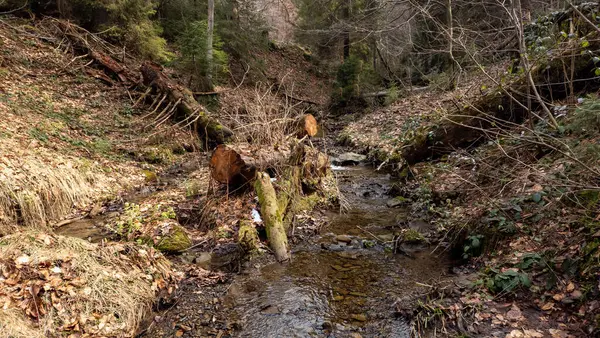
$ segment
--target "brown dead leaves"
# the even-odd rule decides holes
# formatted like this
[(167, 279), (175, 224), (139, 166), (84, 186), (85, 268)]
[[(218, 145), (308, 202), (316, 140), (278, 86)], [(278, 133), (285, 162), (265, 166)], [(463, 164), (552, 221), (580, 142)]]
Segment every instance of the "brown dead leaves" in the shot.
[[(169, 264), (155, 249), (127, 244), (115, 244), (101, 247), (87, 242), (39, 233), (31, 233), (24, 235), (18, 234), (0, 239), (0, 322), (4, 321), (6, 313), (19, 309), (24, 318), (38, 325), (45, 335), (76, 334), (80, 336), (124, 336), (135, 332), (145, 310), (149, 311), (150, 306), (158, 292), (173, 293), (175, 279), (169, 269)], [(19, 327), (9, 327), (14, 322), (7, 321), (9, 332), (18, 331)]]

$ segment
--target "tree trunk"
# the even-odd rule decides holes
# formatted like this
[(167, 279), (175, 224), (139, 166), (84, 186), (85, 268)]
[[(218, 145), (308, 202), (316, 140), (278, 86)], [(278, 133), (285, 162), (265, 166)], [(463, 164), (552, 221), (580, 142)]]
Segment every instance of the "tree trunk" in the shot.
[(140, 68), (146, 85), (153, 87), (168, 97), (169, 101), (175, 104), (180, 117), (193, 121), (194, 128), (200, 136), (205, 137), (207, 141), (223, 144), (229, 140), (233, 134), (231, 130), (221, 124), (215, 119), (209, 116), (205, 108), (196, 101), (191, 91), (173, 81), (163, 74), (160, 67), (146, 60)]
[(350, 47), (351, 43), (350, 36), (350, 28), (349, 30), (350, 22), (350, 16), (351, 0), (345, 0), (343, 10), (344, 26), (342, 34), (343, 36), (343, 61), (347, 60), (350, 56)]
[[(486, 133), (493, 133), (491, 128), (500, 128), (503, 121), (522, 123), (529, 115), (528, 90), (532, 87), (540, 98), (531, 103), (531, 111), (542, 109), (548, 114), (552, 113), (541, 105), (540, 100), (552, 98), (558, 100), (566, 98), (571, 90), (565, 90), (563, 83), (569, 79), (562, 69), (561, 57), (559, 55), (554, 61), (531, 68), (518, 80), (503, 88), (496, 88), (471, 104), (456, 108), (448, 112), (446, 121), (438, 125), (417, 129), (412, 139), (405, 142), (402, 146), (402, 156), (407, 163), (411, 165), (429, 159), (435, 159), (452, 152), (459, 148), (470, 147), (486, 139)], [(574, 78), (587, 78), (595, 68), (594, 63), (587, 56), (578, 54), (575, 64)], [(574, 82), (575, 91), (584, 89), (589, 92), (600, 88), (600, 82), (594, 80)], [(553, 117), (548, 117), (550, 123), (555, 124)], [(571, 51), (567, 50), (564, 55), (571, 55)], [(590, 48), (600, 48), (600, 43)]]
[[(269, 151), (274, 154), (266, 161), (264, 155), (256, 155), (257, 151), (250, 152), (254, 157), (240, 155), (241, 150), (237, 151), (221, 145), (214, 152), (210, 162), (211, 177), (222, 183), (238, 182), (238, 184), (247, 184), (254, 180), (254, 186), (260, 207), (260, 211), (267, 233), (268, 241), (278, 261), (287, 261), (290, 257), (287, 236), (287, 232), (296, 214), (302, 210), (309, 210), (315, 207), (317, 203), (334, 198), (330, 185), (322, 183), (325, 176), (331, 179), (330, 163), (327, 156), (315, 149), (298, 142), (292, 151)], [(276, 180), (272, 180), (270, 176), (264, 171), (268, 169), (280, 173)]]
[(206, 67), (207, 71), (206, 78), (207, 76), (207, 81), (210, 91), (213, 87), (212, 75), (213, 71), (213, 45), (214, 23), (214, 0), (208, 0), (208, 20), (207, 43), (207, 63)]
[[(271, 181), (270, 177), (267, 173), (259, 172), (255, 184), (255, 188), (261, 208), (261, 213), (265, 226), (270, 247), (274, 252), (276, 259), (280, 262), (286, 261), (290, 259), (290, 255), (286, 230), (284, 224), (283, 220), (285, 212), (282, 207), (283, 202), (287, 202), (286, 194), (280, 194), (281, 201), (279, 200)], [(287, 208), (287, 203), (284, 204)]]
[(254, 178), (256, 171), (256, 166), (248, 165), (236, 151), (224, 145), (219, 145), (213, 153), (210, 160), (209, 166), (212, 178), (218, 182), (223, 184), (227, 184), (234, 187), (238, 187), (250, 181)]

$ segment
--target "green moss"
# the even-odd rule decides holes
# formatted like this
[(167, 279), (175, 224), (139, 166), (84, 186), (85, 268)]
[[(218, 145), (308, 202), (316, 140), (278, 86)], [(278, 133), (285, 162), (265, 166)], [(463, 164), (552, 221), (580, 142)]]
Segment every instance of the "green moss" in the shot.
[(157, 147), (153, 147), (151, 148), (143, 149), (141, 158), (148, 163), (157, 164), (166, 164), (170, 163), (174, 160), (174, 156), (172, 150), (167, 148)]
[(598, 252), (600, 249), (600, 239), (595, 239), (587, 243), (584, 247), (582, 251), (582, 255), (584, 259), (584, 263), (581, 267), (580, 275), (585, 278), (593, 277), (597, 275), (600, 270), (600, 256)]
[(111, 145), (110, 141), (103, 139), (99, 138), (90, 143), (90, 146), (92, 149), (94, 151), (101, 154), (105, 154), (109, 153), (112, 149), (112, 145)]
[(155, 245), (156, 249), (160, 250), (162, 252), (170, 253), (174, 253), (181, 252), (192, 246), (192, 242), (184, 228), (178, 225), (173, 225), (173, 227), (169, 233), (165, 236)]
[(411, 201), (411, 200), (402, 196), (398, 196), (394, 198), (394, 200), (399, 202), (402, 203), (406, 203)]
[(596, 190), (586, 190), (579, 192), (577, 195), (578, 199), (587, 207), (585, 208), (591, 208), (596, 206), (600, 200), (600, 191)]
[(47, 133), (43, 130), (37, 127), (30, 129), (29, 132), (30, 137), (34, 138), (43, 143), (44, 143), (48, 142), (49, 138)]
[(295, 205), (295, 210), (298, 211), (310, 211), (314, 209), (322, 200), (321, 196), (320, 196), (316, 193), (310, 195), (299, 198)]
[(391, 153), (390, 158), (390, 162), (395, 163), (399, 163), (404, 161), (404, 159), (401, 153), (402, 152), (398, 152), (395, 150)]
[(143, 173), (145, 177), (145, 181), (148, 182), (154, 182), (158, 181), (158, 177), (156, 173), (152, 171), (148, 170), (143, 170)]
[(259, 252), (259, 245), (260, 241), (258, 237), (258, 233), (254, 225), (251, 222), (243, 220), (245, 221), (240, 221), (240, 224), (238, 232), (238, 242), (245, 252), (251, 254), (255, 254)]
[(423, 235), (417, 231), (413, 229), (408, 229), (404, 234), (403, 236), (404, 242), (409, 243), (420, 243), (425, 241), (425, 239)]
[(336, 140), (337, 143), (341, 145), (346, 145), (351, 146), (353, 145), (353, 141), (351, 135), (346, 131), (342, 131), (338, 136)]
[(408, 165), (405, 165), (398, 175), (401, 178), (408, 178), (410, 175), (411, 174), (410, 169)]

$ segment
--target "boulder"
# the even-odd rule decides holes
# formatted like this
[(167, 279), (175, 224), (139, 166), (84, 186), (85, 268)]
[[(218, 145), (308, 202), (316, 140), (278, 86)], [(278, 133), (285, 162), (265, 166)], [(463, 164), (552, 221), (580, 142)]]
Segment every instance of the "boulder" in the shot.
[(171, 253), (176, 253), (184, 251), (192, 246), (192, 242), (188, 235), (186, 231), (182, 226), (178, 225), (172, 225), (169, 231), (164, 235), (156, 242), (155, 247), (162, 252)]
[(406, 204), (411, 201), (405, 197), (399, 196), (397, 197), (396, 197), (387, 201), (387, 203), (386, 203), (389, 208), (393, 208), (398, 207), (402, 205)]
[(368, 158), (364, 155), (350, 152), (339, 155), (337, 158), (332, 158), (332, 163), (336, 165), (355, 165), (365, 161)]

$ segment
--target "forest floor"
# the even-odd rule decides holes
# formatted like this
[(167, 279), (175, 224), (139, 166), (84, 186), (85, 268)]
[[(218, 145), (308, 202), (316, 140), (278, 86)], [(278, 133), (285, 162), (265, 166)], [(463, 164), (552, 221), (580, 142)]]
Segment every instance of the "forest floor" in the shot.
[[(129, 322), (125, 329), (117, 318), (95, 313), (85, 320), (65, 316), (63, 330), (83, 330), (92, 322), (91, 334), (142, 333), (149, 337), (166, 336), (227, 337), (243, 329), (232, 317), (226, 298), (238, 273), (258, 270), (272, 261), (268, 254), (248, 262), (236, 243), (239, 220), (254, 221), (252, 210), (258, 206), (252, 194), (235, 195), (210, 183), (207, 156), (193, 136), (166, 123), (158, 128), (148, 107), (134, 107), (136, 94), (120, 86), (110, 86), (88, 74), (87, 60), (70, 55), (43, 39), (45, 33), (20, 20), (1, 20), (0, 31), (0, 236), (8, 235), (27, 228), (99, 241), (86, 251), (104, 250), (103, 239), (139, 242), (149, 233), (154, 245), (177, 222), (189, 236), (193, 247), (177, 255), (169, 254), (169, 271), (146, 285), (148, 294), (161, 299), (148, 320)], [(591, 184), (599, 167), (595, 137), (573, 127), (570, 133), (552, 136), (571, 147), (573, 153), (549, 152), (519, 136), (522, 130), (507, 132), (500, 141), (485, 143), (474, 149), (459, 150), (439, 160), (415, 165), (407, 172), (398, 172), (396, 148), (402, 138), (417, 127), (438, 122), (448, 107), (479, 95), (485, 83), (474, 80), (452, 92), (427, 91), (405, 96), (391, 106), (322, 121), (326, 137), (314, 143), (334, 156), (349, 150), (365, 153), (375, 165), (368, 175), (354, 177), (344, 184), (365, 196), (376, 195), (386, 213), (406, 214), (400, 223), (434, 225), (422, 233), (435, 250), (455, 257), (449, 269), (435, 265), (440, 274), (415, 290), (412, 305), (396, 307), (392, 297), (377, 299), (379, 303), (390, 300), (385, 309), (411, 323), (415, 333), (425, 336), (588, 337), (597, 334), (600, 289), (598, 271), (599, 249), (598, 193)], [(295, 106), (325, 116), (330, 83), (310, 65), (310, 56), (297, 47), (269, 51), (264, 75), (274, 86), (248, 85), (257, 79), (222, 93), (219, 113), (239, 134), (257, 137), (243, 125), (269, 125), (272, 116), (247, 117), (248, 111)], [(70, 292), (57, 291), (46, 298), (25, 292), (30, 285), (46, 285), (47, 275), (21, 279), (17, 284), (4, 272), (0, 279), (0, 302), (5, 304), (0, 316), (22, 311), (26, 320), (34, 323), (30, 337), (40, 328), (38, 304), (60, 312), (61, 299), (67, 300)], [(320, 212), (303, 216), (309, 225), (292, 240), (299, 248), (338, 216)], [(554, 103), (569, 112), (560, 122), (572, 126), (582, 112), (596, 109), (591, 98), (578, 104)], [(344, 228), (335, 238), (351, 235), (349, 248), (369, 257), (364, 231), (360, 236)], [(374, 335), (357, 312), (341, 336)], [(159, 271), (161, 255), (137, 249), (114, 249), (128, 257), (133, 252)], [(356, 262), (327, 266), (327, 277), (355, 270)], [(355, 292), (358, 302), (372, 318), (377, 307), (366, 309), (370, 300)], [(30, 264), (20, 250), (13, 258), (19, 271)], [(88, 286), (65, 278), (67, 286), (85, 294)], [(36, 243), (51, 246), (59, 237), (34, 236)], [(324, 245), (327, 256), (338, 241), (327, 239)], [(392, 244), (398, 229), (381, 234)], [(390, 178), (380, 172), (390, 172), (400, 179), (387, 188)], [(389, 247), (374, 245), (383, 261)], [(410, 267), (411, 263), (393, 255), (390, 261)], [(267, 316), (277, 315), (268, 307), (259, 310)], [(318, 334), (328, 334), (325, 320)], [(41, 260), (45, 273), (54, 272)], [(168, 290), (171, 296), (164, 296), (158, 290)], [(385, 205), (387, 197), (397, 202)], [(334, 259), (356, 259), (343, 255)], [(364, 190), (370, 183), (378, 188)], [(333, 145), (336, 136), (342, 145)], [(370, 273), (369, 266), (358, 269)], [(341, 219), (351, 225), (353, 219)]]

